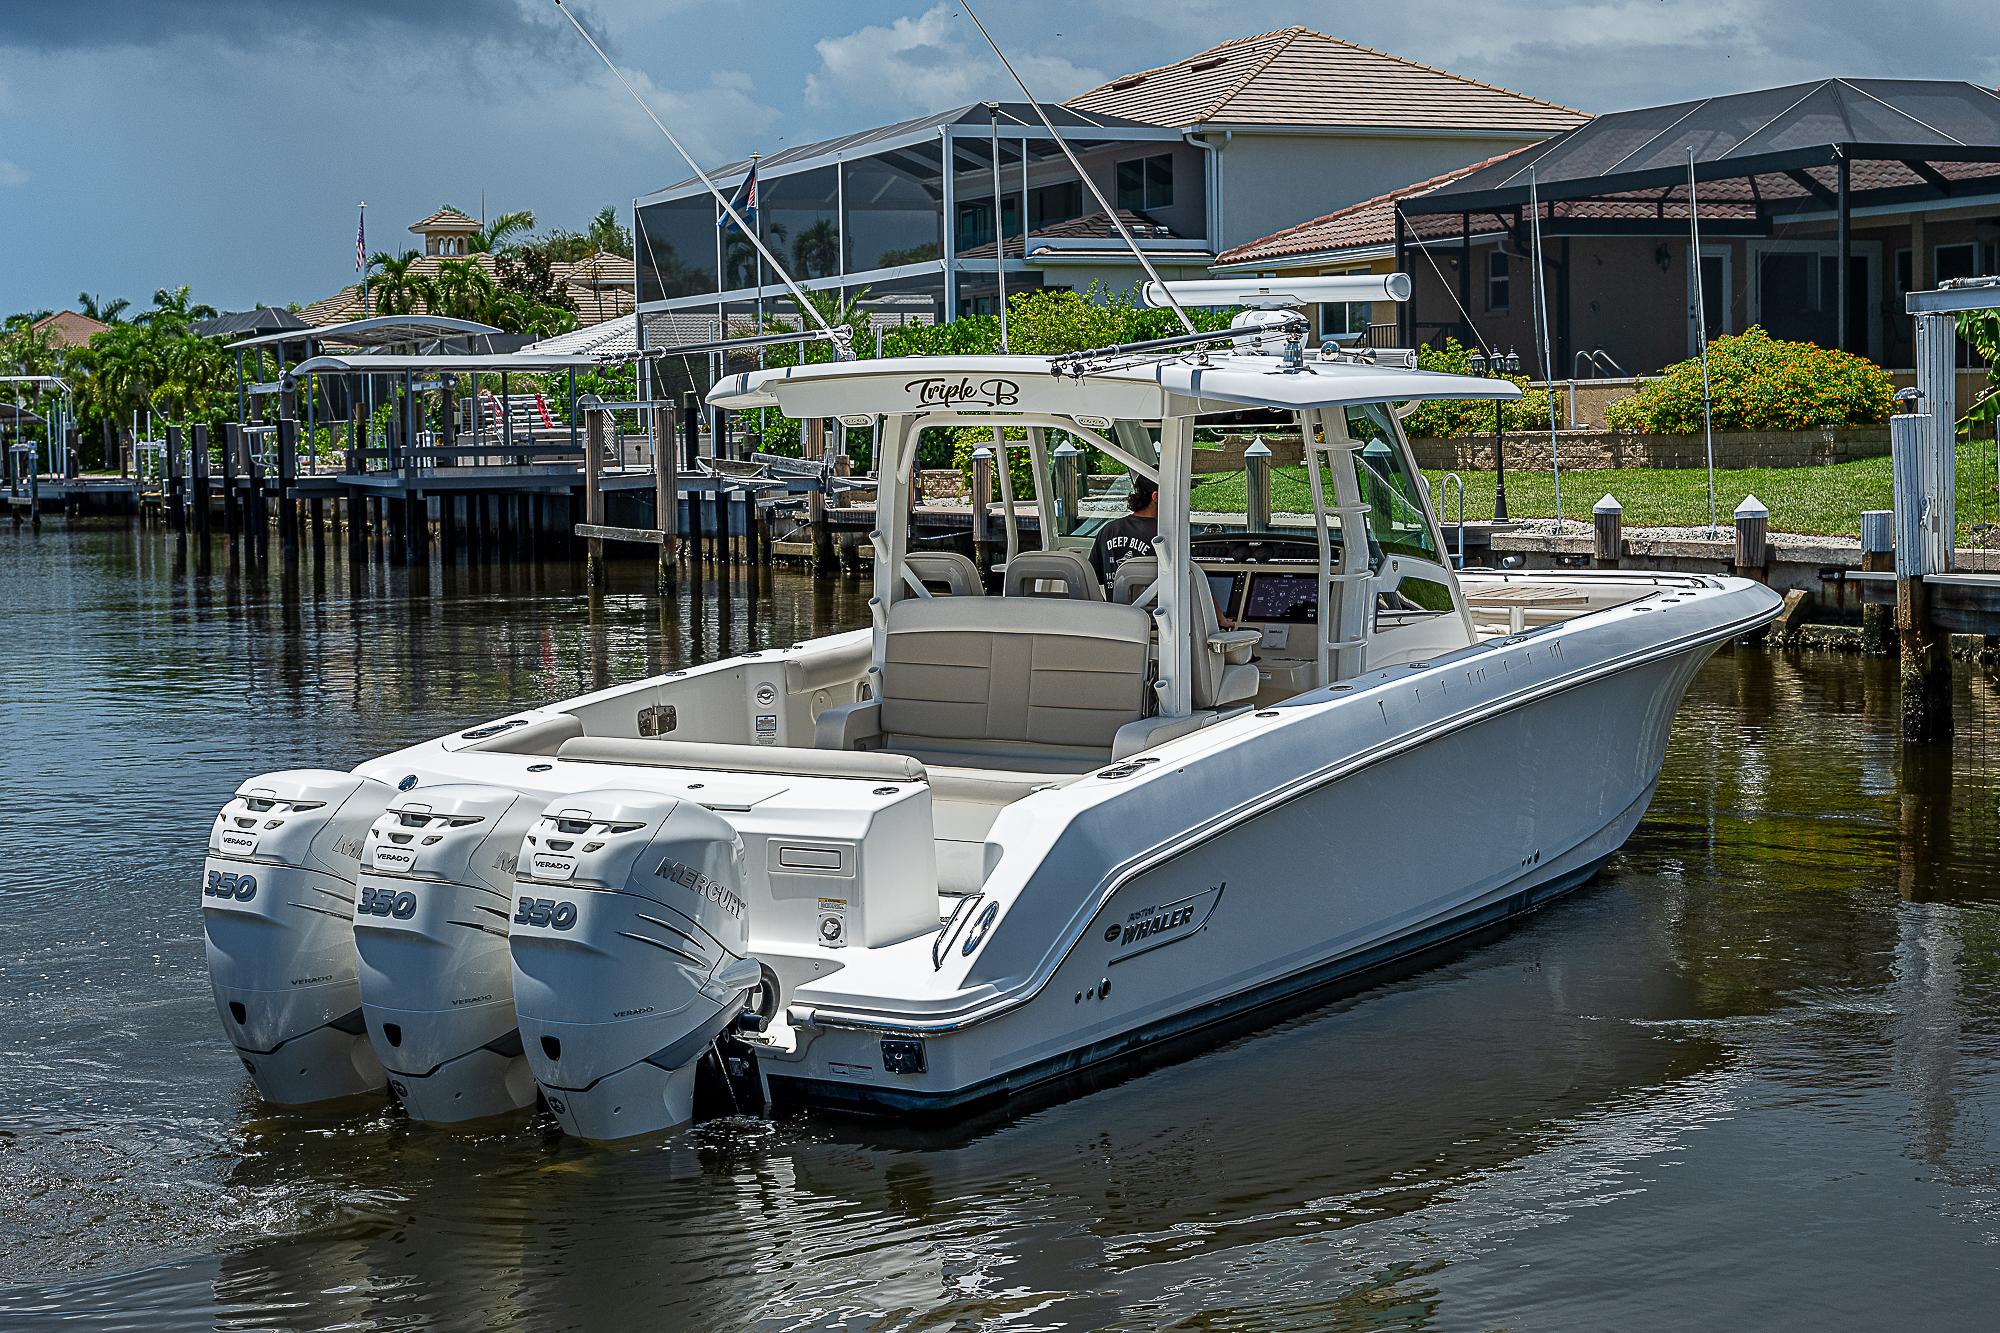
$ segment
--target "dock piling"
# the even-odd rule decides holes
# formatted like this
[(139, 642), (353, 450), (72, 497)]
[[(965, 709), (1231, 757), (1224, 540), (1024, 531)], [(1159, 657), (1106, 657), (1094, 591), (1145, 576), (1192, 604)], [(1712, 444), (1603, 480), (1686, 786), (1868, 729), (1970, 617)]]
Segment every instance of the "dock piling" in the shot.
[(1753, 494), (1746, 497), (1734, 511), (1736, 574), (1763, 581), (1768, 563), (1768, 509)]
[[(1864, 511), (1861, 516), (1861, 569), (1867, 573), (1894, 572), (1894, 512)], [(1895, 650), (1894, 608), (1888, 604), (1868, 603), (1861, 608), (1861, 648), (1866, 654), (1885, 656)]]
[(1925, 414), (1902, 414), (1891, 417), (1890, 428), (1895, 507), (1894, 561), (1897, 594), (1895, 620), (1898, 640), (1904, 740), (1922, 742), (1948, 738), (1953, 730), (1948, 636), (1939, 633), (1932, 622), (1926, 578), (1934, 552), (1929, 538), (1938, 518), (1931, 511), (1937, 495), (1929, 482), (1926, 453), (1930, 420)]
[(1597, 568), (1613, 569), (1619, 566), (1623, 553), (1622, 525), (1623, 505), (1607, 492), (1593, 507), (1594, 553)]

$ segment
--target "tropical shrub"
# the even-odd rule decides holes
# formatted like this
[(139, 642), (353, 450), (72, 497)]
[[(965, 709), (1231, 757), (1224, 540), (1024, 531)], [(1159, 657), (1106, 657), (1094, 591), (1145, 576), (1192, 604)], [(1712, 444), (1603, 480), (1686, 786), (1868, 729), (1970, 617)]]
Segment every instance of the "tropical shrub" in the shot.
[[(1759, 326), (1712, 341), (1708, 351), (1708, 373), (1713, 427), (1720, 430), (1803, 430), (1846, 425), (1876, 425), (1885, 422), (1894, 410), (1894, 389), (1889, 373), (1863, 357), (1803, 342), (1774, 339)], [(1701, 362), (1694, 358), (1674, 365), (1631, 397), (1610, 406), (1605, 421), (1613, 430), (1668, 434), (1695, 434), (1704, 428)]]
[(1987, 384), (1957, 423), (1959, 439), (1970, 439), (1976, 429), (1983, 429), (1983, 434), (1991, 436), (2000, 422), (2000, 310), (1961, 311), (1956, 317), (1958, 335), (1987, 363)]
[[(1494, 428), (1494, 403), (1489, 400), (1468, 399), (1432, 401), (1418, 405), (1404, 420), (1405, 431), (1411, 438), (1447, 438), (1459, 436), (1490, 435)], [(1508, 377), (1525, 391), (1522, 399), (1505, 402), (1501, 408), (1502, 423), (1507, 431), (1546, 430), (1550, 419), (1547, 390), (1527, 391), (1528, 379), (1524, 376)], [(1461, 374), (1471, 374), (1471, 350), (1449, 336), (1441, 348), (1427, 345), (1418, 349), (1418, 367), (1424, 370)]]

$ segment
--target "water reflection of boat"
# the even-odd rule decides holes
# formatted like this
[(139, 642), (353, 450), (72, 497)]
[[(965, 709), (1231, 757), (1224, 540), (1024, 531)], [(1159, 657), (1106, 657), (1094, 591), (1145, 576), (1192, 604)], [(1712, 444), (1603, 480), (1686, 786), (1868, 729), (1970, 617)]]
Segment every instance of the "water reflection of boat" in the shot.
[[(506, 717), (336, 773), (284, 773), (248, 782), (214, 825), (203, 905), (224, 1025), (268, 1097), (303, 1102), (380, 1080), (372, 1062), (457, 1089), (422, 1099), (427, 1118), (508, 1099), (472, 1094), (518, 1053), (569, 1132), (606, 1140), (686, 1121), (702, 1061), (781, 1101), (911, 1112), (991, 1101), (1281, 1003), (1535, 908), (1587, 879), (1626, 839), (1650, 800), (1675, 707), (1714, 648), (1775, 614), (1776, 596), (1748, 580), (1695, 576), (1457, 571), (1393, 408), (1409, 400), (1515, 395), (1511, 382), (1436, 375), (1330, 349), (1307, 358), (1300, 316), (1262, 309), (1218, 353), (1214, 334), (1069, 358), (963, 357), (820, 363), (726, 378), (711, 397), (729, 407), (882, 424), (872, 629), (729, 659)], [(1011, 550), (998, 596), (968, 560), (912, 552), (907, 495), (921, 435), (963, 428), (1025, 435), (1045, 550)], [(1310, 526), (1283, 532), (1260, 511), (1235, 530), (1193, 527), (1190, 467), (1200, 423), (1248, 409), (1289, 419), (1301, 443)], [(1058, 432), (1159, 483), (1156, 557), (1121, 564), (1106, 596), (1051, 467)], [(410, 935), (438, 966), (355, 980), (350, 912), (370, 933)], [(454, 1006), (513, 1003), (519, 1030), (498, 1037), (451, 1018)], [(519, 838), (477, 813), (488, 806), (540, 811)], [(401, 1040), (447, 1021), (464, 1036), (425, 1043), (406, 1069)], [(1469, 773), (1488, 794), (1476, 803), (1442, 797)], [(511, 996), (493, 942), (504, 931), (511, 956)]]
[[(216, 1299), (242, 1318), (309, 1295), (327, 1322), (467, 1312), (520, 1328), (828, 1326), (869, 1311), (921, 1311), (937, 1326), (980, 1326), (1029, 1309), (1068, 1327), (1112, 1326), (1139, 1307), (1187, 1313), (1223, 1300), (1230, 1286), (1258, 1274), (1254, 1303), (1270, 1313), (1295, 1295), (1310, 1309), (1421, 1299), (1429, 1258), (1379, 1233), (1409, 1234), (1416, 1216), (1479, 1208), (1482, 1239), (1541, 1225), (1550, 1209), (1601, 1187), (1588, 1173), (1599, 1158), (1629, 1155), (1648, 1108), (1697, 1099), (1725, 1064), (1722, 1042), (1620, 1021), (1687, 1011), (1694, 999), (1676, 961), (1668, 905), (1657, 895), (1606, 891), (1494, 946), (1453, 956), (1416, 979), (1219, 1046), (1205, 1059), (1110, 1086), (1088, 1101), (1056, 1101), (974, 1130), (886, 1121), (711, 1122), (688, 1136), (618, 1152), (565, 1150), (524, 1129), (480, 1137), (392, 1132), (378, 1153), (354, 1151), (378, 1138), (364, 1126), (327, 1138), (267, 1127), (229, 1183), (251, 1192), (312, 1182), (348, 1203), (305, 1237), (266, 1240), (223, 1258)], [(1367, 1270), (1330, 1237), (1372, 1228)]]

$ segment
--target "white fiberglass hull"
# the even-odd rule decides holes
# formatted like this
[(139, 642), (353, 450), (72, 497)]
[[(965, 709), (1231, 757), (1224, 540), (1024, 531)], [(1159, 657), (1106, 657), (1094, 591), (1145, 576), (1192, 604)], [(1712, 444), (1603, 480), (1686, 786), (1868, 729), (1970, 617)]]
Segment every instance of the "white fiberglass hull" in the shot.
[[(870, 1003), (845, 973), (803, 990), (793, 1012), (809, 1035), (795, 1061), (769, 1060), (765, 1071), (780, 1099), (891, 1109), (941, 1108), (1029, 1087), (1294, 995), (1333, 985), (1536, 907), (1585, 881), (1622, 845), (1644, 814), (1658, 779), (1673, 716), (1695, 672), (1728, 635), (1768, 619), (1769, 593), (1737, 584), (1747, 615), (1730, 630), (1712, 618), (1678, 642), (1587, 642), (1589, 627), (1561, 627), (1378, 673), (1258, 714), (1266, 734), (1225, 744), (1202, 732), (1120, 781), (1129, 787), (1048, 841), (1036, 879), (1062, 883), (1064, 863), (1107, 887), (1090, 912), (1066, 922), (1065, 945), (1010, 995), (994, 983), (1028, 959), (1009, 957), (1001, 923), (1031, 906), (1037, 886), (1026, 884), (977, 950), (957, 1009)], [(884, 1041), (922, 1044), (922, 1072), (884, 1073)], [(954, 957), (972, 927), (963, 924), (947, 942)]]
[[(1225, 1021), (1254, 1021), (1275, 1002), (1311, 993), (1532, 909), (1584, 881), (1631, 835), (1657, 783), (1674, 714), (1693, 676), (1717, 646), (1771, 618), (1777, 598), (1743, 579), (1624, 576), (1591, 584), (1596, 611), (1424, 660), (1396, 663), (1257, 711), (1245, 710), (1121, 761), (992, 797), (1010, 775), (919, 764), (907, 757), (810, 749), (811, 724), (822, 709), (853, 697), (862, 641), (853, 634), (720, 662), (558, 704), (386, 755), (356, 772), (418, 800), (442, 784), (476, 783), (520, 792), (556, 810), (603, 791), (674, 798), (715, 812), (747, 849), (730, 891), (739, 894), (745, 950), (767, 977), (754, 1005), (771, 1020), (762, 1033), (732, 1029), (725, 1040), (776, 1101), (914, 1113), (997, 1098)], [(532, 906), (557, 916), (598, 887), (559, 878), (517, 882), (516, 937)], [(944, 890), (947, 845), (979, 867), (974, 884)], [(970, 802), (985, 800), (989, 824), (969, 834), (961, 825)], [(591, 962), (568, 987), (583, 996), (598, 984)], [(670, 906), (699, 876), (658, 888)], [(628, 1000), (603, 1023), (651, 1010)]]

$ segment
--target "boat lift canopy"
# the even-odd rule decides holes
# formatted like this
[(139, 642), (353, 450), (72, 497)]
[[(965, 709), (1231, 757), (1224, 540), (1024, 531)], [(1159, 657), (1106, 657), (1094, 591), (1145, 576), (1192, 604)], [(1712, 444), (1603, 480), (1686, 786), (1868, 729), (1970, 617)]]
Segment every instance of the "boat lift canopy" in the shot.
[(406, 346), (466, 338), (487, 338), (504, 333), (500, 328), (475, 321), (434, 315), (386, 315), (319, 327), (305, 332), (290, 330), (247, 338), (227, 345), (232, 351), (299, 342), (322, 346), (331, 344), (349, 347), (379, 347)]

